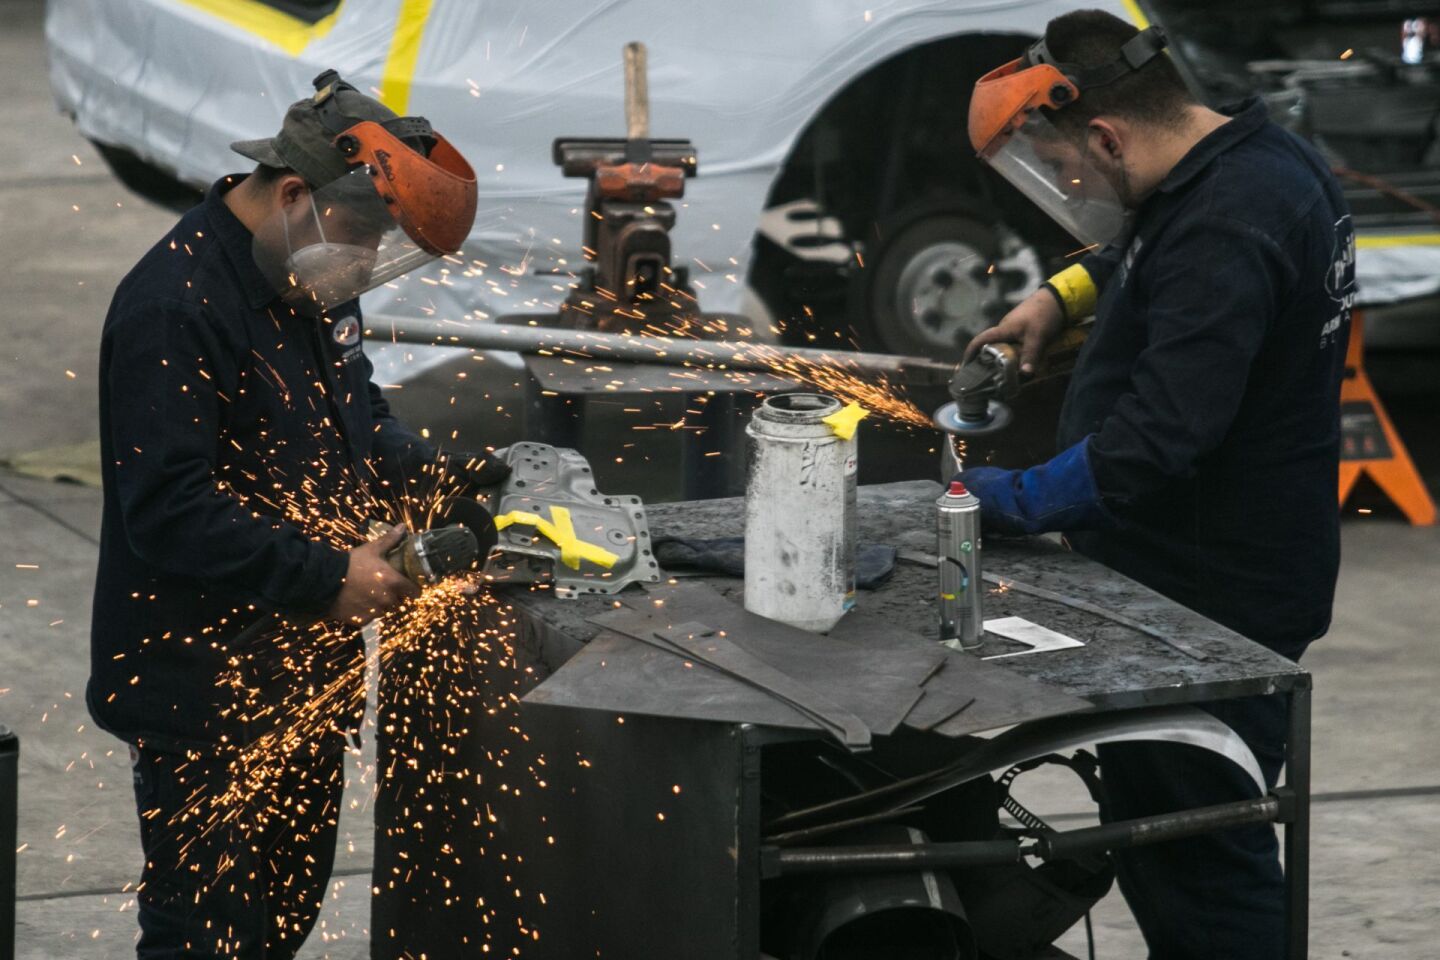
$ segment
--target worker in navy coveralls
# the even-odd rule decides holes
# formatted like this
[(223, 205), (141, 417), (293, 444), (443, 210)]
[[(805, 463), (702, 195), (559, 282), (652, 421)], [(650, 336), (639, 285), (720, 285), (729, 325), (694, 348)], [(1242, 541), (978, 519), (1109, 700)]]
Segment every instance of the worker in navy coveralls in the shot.
[[(975, 466), (958, 477), (980, 499), (985, 535), (1063, 531), (1073, 548), (1293, 660), (1328, 629), (1338, 568), (1339, 397), (1354, 293), (1354, 236), (1350, 215), (1327, 163), (1305, 142), (1271, 122), (1257, 99), (1217, 112), (1195, 101), (1166, 53), (1159, 29), (1140, 30), (1101, 11), (1079, 11), (1055, 19), (1024, 57), (981, 78), (972, 101), (970, 136), (981, 156), (1093, 250), (972, 341), (971, 351), (999, 341), (1018, 345), (1022, 375), (1034, 372), (1048, 343), (1071, 322), (1095, 315), (1061, 409), (1056, 457), (1024, 471)], [(1272, 826), (1257, 825), (1117, 853), (1118, 880), (1156, 960), (1227, 960), (1281, 957), (1285, 938), (1284, 880)], [(1246, 799), (1255, 787), (1237, 766), (1204, 750), (1164, 742), (1101, 746), (1105, 821)], [(1203, 705), (1246, 739), (1272, 788), (1282, 767), (1287, 725), (1281, 698), (1257, 697)]]
[[(393, 499), (427, 467), (481, 487), (503, 479), (505, 467), (484, 457), (442, 456), (390, 415), (362, 347), (358, 294), (459, 247), (474, 219), (476, 182), (466, 162), (421, 117), (400, 117), (327, 71), (313, 96), (291, 106), (277, 137), (233, 145), (259, 167), (218, 181), (120, 283), (104, 326), (100, 367), (104, 504), (87, 701), (98, 723), (130, 744), (145, 866), (137, 893), (140, 958), (291, 958), (318, 917), (333, 863), (341, 793), (344, 737), (361, 719), (342, 708), (326, 720), (330, 732), (298, 747), (243, 803), (218, 803), (240, 774), (231, 766), (237, 753), (291, 718), (288, 705), (350, 677), (363, 684), (358, 626), (402, 604), (417, 588), (383, 559), (406, 533), (401, 526), (373, 542), (350, 546), (301, 527), (286, 501), (327, 515), (358, 514), (376, 499)], [(260, 629), (282, 617), (296, 623), (331, 621), (338, 629), (291, 635)], [(334, 698), (363, 710), (364, 688)]]

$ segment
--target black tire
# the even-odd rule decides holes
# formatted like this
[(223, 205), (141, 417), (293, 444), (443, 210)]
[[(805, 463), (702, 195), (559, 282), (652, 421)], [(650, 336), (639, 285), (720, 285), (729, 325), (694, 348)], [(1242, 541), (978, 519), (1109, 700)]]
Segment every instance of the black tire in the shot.
[[(858, 278), (859, 283), (851, 298), (851, 323), (864, 346), (899, 354), (957, 359), (972, 336), (997, 322), (1006, 310), (1002, 280), (989, 269), (1000, 254), (1000, 235), (975, 214), (949, 204), (924, 207), (880, 225), (876, 231), (881, 239)], [(942, 305), (930, 310), (931, 302)]]

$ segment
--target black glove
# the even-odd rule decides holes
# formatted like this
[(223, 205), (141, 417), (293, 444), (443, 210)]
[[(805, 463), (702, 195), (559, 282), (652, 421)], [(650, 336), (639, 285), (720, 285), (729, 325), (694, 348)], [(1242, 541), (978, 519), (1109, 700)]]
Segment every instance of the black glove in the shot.
[(454, 452), (441, 455), (440, 463), (446, 474), (456, 482), (465, 493), (472, 493), (479, 489), (492, 488), (504, 482), (512, 472), (508, 463), (492, 454), (484, 452), (475, 453)]

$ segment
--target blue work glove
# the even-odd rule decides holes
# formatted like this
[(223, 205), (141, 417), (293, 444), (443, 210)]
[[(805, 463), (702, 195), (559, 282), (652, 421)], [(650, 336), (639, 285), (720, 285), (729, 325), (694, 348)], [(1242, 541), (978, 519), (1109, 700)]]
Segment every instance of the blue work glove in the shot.
[(1089, 461), (1089, 441), (1089, 436), (1047, 462), (1022, 471), (988, 467), (978, 467), (962, 471), (954, 477), (981, 501), (981, 533), (1018, 535), (1109, 526), (1115, 521), (1102, 502)]

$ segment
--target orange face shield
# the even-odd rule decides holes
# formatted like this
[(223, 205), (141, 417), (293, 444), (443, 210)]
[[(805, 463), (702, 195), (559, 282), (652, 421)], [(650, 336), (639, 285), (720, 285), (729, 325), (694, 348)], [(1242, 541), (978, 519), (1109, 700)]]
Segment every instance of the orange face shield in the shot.
[(305, 194), (304, 199), (277, 212), (274, 221), (256, 233), (255, 258), (289, 304), (306, 313), (327, 311), (442, 256), (459, 250), (473, 223), (477, 200), (476, 182), (470, 166), (448, 142), (424, 128), (434, 143), (427, 157), (373, 121), (358, 123), (336, 137), (336, 146), (351, 164), (348, 172)]
[(1026, 57), (1021, 57), (985, 74), (977, 83), (972, 97), (968, 125), (971, 143), (981, 157), (985, 158), (1017, 132), (1029, 114), (1039, 108), (1060, 109), (1078, 98), (1080, 92), (1073, 82), (1052, 65), (1026, 66)]
[(415, 244), (436, 257), (458, 251), (473, 224), (477, 203), (477, 185), (473, 169), (459, 152), (439, 134), (432, 134), (434, 142), (427, 156), (407, 145), (375, 121), (366, 121), (350, 127), (336, 138), (336, 145), (352, 164), (366, 164), (375, 190), (396, 221)]
[(317, 77), (315, 98), (292, 105), (280, 135), (269, 140), (239, 143), (236, 149), (265, 163), (291, 167), (315, 187), (285, 203), (254, 234), (255, 261), (287, 303), (307, 313), (329, 310), (436, 258), (459, 251), (473, 224), (477, 205), (477, 178), (463, 156), (422, 117), (399, 117), (377, 101), (363, 95), (331, 69)]
[(1119, 234), (1126, 212), (1113, 186), (1090, 156), (1087, 134), (1067, 135), (1052, 122), (1052, 116), (1082, 98), (1084, 90), (1108, 84), (1144, 66), (1165, 48), (1165, 36), (1157, 26), (1139, 32), (1122, 46), (1115, 62), (1090, 69), (1054, 61), (1041, 38), (1023, 56), (986, 74), (977, 82), (971, 100), (968, 122), (969, 137), (977, 155), (1084, 244), (1103, 244)]

